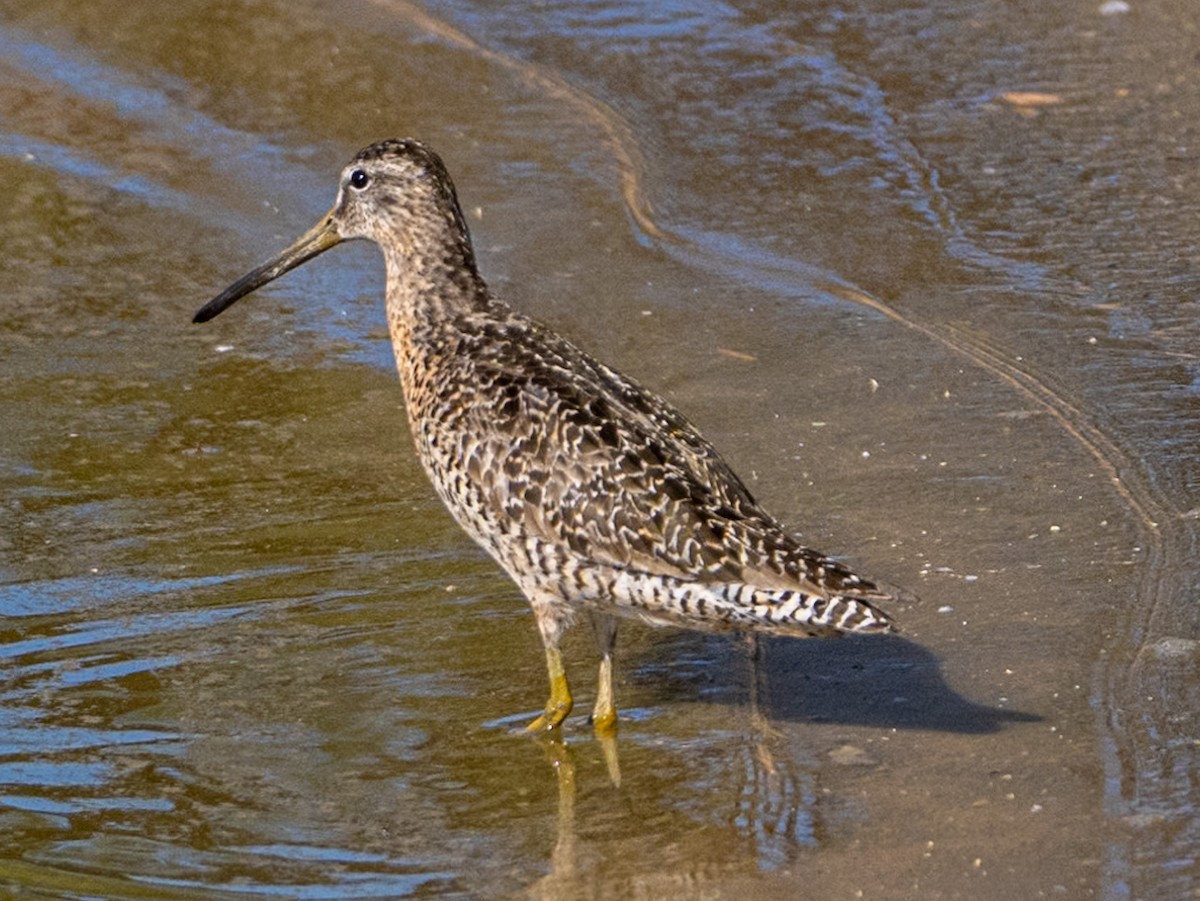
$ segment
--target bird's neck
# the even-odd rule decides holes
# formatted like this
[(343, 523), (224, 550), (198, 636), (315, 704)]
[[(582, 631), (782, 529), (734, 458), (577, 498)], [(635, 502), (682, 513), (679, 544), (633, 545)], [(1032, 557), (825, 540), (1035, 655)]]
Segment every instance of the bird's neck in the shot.
[(437, 240), (426, 234), (424, 242), (405, 244), (400, 242), (384, 245), (387, 279), (387, 315), (391, 340), (411, 417), (416, 411), (413, 405), (430, 396), (425, 386), (456, 343), (457, 323), (490, 306), (489, 290), (476, 269), (472, 248), (464, 230), (456, 231)]
[(389, 246), (384, 247), (387, 276), (387, 306), (389, 322), (393, 328), (411, 332), (423, 324), (435, 325), (484, 308), (488, 301), (488, 289), (477, 270), (470, 240), (464, 232), (442, 236), (440, 240)]

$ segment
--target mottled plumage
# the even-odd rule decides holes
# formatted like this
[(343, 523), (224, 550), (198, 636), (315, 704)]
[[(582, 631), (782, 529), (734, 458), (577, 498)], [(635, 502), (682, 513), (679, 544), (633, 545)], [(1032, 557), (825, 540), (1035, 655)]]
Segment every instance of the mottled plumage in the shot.
[(442, 500), (461, 526), (503, 566), (532, 604), (546, 647), (553, 691), (545, 712), (530, 728), (555, 728), (572, 704), (558, 650), (559, 639), (578, 611), (589, 611), (596, 622), (603, 658), (594, 717), (598, 726), (612, 727), (611, 652), (615, 637), (614, 613), (635, 615), (649, 622), (705, 629), (741, 629), (795, 637), (889, 630), (891, 620), (873, 604), (892, 596), (832, 559), (803, 546), (763, 509), (710, 444), (667, 402), (496, 299), (481, 278), (451, 180), (438, 156), (418, 142), (392, 140), (367, 147), (344, 169), (335, 206), (320, 223), (276, 259), (245, 276), (197, 313), (197, 321), (206, 321), (246, 294), (344, 239), (367, 238), (379, 243), (387, 263), (387, 310), (390, 330), (418, 456)]

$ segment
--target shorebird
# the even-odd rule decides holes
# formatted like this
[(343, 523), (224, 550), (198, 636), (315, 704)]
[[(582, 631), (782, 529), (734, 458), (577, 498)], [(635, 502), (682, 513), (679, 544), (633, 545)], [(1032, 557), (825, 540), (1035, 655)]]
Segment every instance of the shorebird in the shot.
[(617, 614), (697, 630), (734, 630), (799, 637), (890, 631), (892, 619), (876, 605), (897, 597), (843, 564), (803, 545), (763, 508), (708, 441), (667, 401), (597, 360), (554, 331), (507, 306), (491, 292), (480, 274), (453, 183), (440, 157), (416, 140), (385, 140), (365, 148), (342, 170), (335, 205), (318, 223), (278, 256), (245, 275), (199, 310), (193, 321), (205, 323), (251, 292), (345, 240), (368, 239), (379, 245), (386, 260), (386, 314), (417, 454), (436, 491), (459, 525), (503, 567), (532, 606), (545, 648), (550, 697), (528, 731), (557, 729), (574, 705), (559, 646), (562, 635), (581, 612), (593, 619), (601, 657), (592, 722), (599, 733), (616, 729), (613, 669)]

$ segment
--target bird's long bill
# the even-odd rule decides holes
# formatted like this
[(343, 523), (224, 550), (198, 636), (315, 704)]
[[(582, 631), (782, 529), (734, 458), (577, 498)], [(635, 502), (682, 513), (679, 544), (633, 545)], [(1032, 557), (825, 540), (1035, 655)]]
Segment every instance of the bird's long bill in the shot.
[(231, 285), (220, 294), (205, 305), (194, 315), (193, 322), (202, 323), (214, 318), (238, 300), (339, 243), (342, 239), (337, 230), (332, 212), (273, 259), (256, 268)]

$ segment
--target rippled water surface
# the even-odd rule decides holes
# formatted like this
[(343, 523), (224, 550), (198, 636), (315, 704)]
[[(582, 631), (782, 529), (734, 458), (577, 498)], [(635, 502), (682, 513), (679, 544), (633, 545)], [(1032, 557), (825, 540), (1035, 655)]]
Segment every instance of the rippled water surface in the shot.
[[(1200, 721), (1196, 438), (1200, 412), (1197, 246), (1200, 12), (1183, 0), (1135, 0), (1126, 13), (1098, 3), (685, 3), (125, 2), (0, 3), (0, 168), (4, 281), (0, 349), (0, 885), (29, 898), (392, 898), (410, 895), (692, 898), (1184, 898), (1198, 892)], [(406, 134), (431, 142), (454, 172), (485, 274), (499, 293), (671, 398), (710, 436), (770, 508), (814, 543), (921, 597), (897, 611), (906, 632), (892, 641), (765, 642), (625, 625), (617, 671), (623, 720), (614, 762), (577, 714), (558, 744), (517, 734), (546, 692), (541, 647), (525, 601), (443, 512), (414, 459), (385, 333), (380, 259), (372, 247), (341, 247), (201, 328), (189, 318), (215, 292), (309, 226), (331, 203), (338, 169), (364, 143)], [(565, 649), (582, 711), (591, 707), (594, 644), (582, 627)]]

